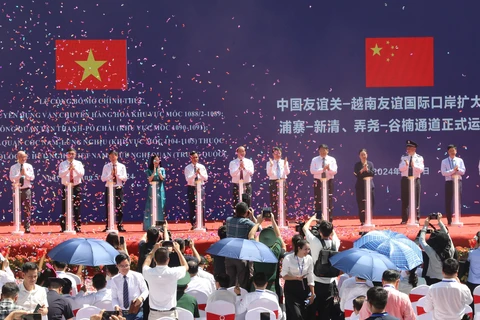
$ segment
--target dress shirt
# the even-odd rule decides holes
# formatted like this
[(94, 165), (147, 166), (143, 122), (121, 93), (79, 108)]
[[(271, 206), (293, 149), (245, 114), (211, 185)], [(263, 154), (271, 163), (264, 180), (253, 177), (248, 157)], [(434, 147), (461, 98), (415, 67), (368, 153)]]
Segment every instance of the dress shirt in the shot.
[[(314, 278), (313, 269), (314, 265), (313, 261), (312, 256), (308, 255), (302, 258), (298, 258), (295, 254), (290, 254), (285, 257), (283, 261), (282, 266), (281, 276), (283, 277), (287, 275), (295, 276), (299, 276), (306, 277), (308, 285), (314, 286)], [(297, 281), (296, 279), (291, 281)]]
[(239, 238), (248, 239), (248, 235), (250, 231), (255, 224), (254, 222), (247, 218), (229, 217), (226, 220), (226, 229), (227, 237), (230, 238)]
[[(82, 183), (82, 179), (85, 173), (84, 167), (82, 163), (83, 162), (81, 162), (77, 160), (73, 160), (72, 162), (73, 166), (73, 185), (77, 185), (81, 183)], [(59, 172), (58, 176), (61, 178), (61, 182), (63, 185), (67, 185), (71, 181), (70, 172), (69, 167), (70, 169), (70, 163), (68, 160), (61, 162), (59, 166)]]
[[(78, 294), (74, 299), (75, 302), (77, 306), (81, 307), (84, 305), (94, 305), (97, 303), (105, 301), (112, 301), (112, 290), (107, 288), (103, 288), (95, 292), (88, 294), (81, 290)], [(112, 304), (112, 311), (114, 306)], [(109, 310), (111, 309), (106, 309)]]
[[(204, 165), (197, 163), (195, 166), (191, 163), (190, 164), (186, 166), (184, 172), (186, 181), (187, 181), (188, 186), (196, 186), (195, 181), (195, 177), (197, 176), (199, 181), (201, 181), (202, 185), (204, 185), (208, 179), (208, 174), (206, 169)], [(194, 167), (196, 166), (197, 169), (201, 169), (198, 175), (196, 173)]]
[[(144, 278), (141, 273), (129, 270), (127, 274), (127, 283), (129, 296), (128, 298), (129, 302), (130, 302), (140, 297), (144, 300), (149, 296), (149, 291)], [(111, 279), (112, 299), (112, 303), (114, 307), (119, 306), (123, 310), (128, 310), (128, 307), (125, 307), (123, 303), (123, 287), (124, 279), (123, 275), (119, 273)]]
[(150, 288), (155, 288), (149, 298), (149, 304), (151, 309), (163, 311), (172, 309), (172, 308), (176, 307), (177, 287), (177, 281), (185, 276), (186, 272), (186, 268), (184, 266), (174, 267), (169, 267), (165, 265), (161, 265), (154, 268), (147, 266), (143, 266), (143, 274)]
[[(365, 281), (365, 282), (356, 281), (354, 277), (345, 281), (344, 282), (342, 288), (339, 292), (340, 300), (340, 309), (345, 312), (345, 305), (347, 301), (352, 301), (359, 296), (366, 296), (367, 291), (372, 287)], [(349, 283), (351, 279), (354, 280), (351, 286)]]
[(70, 281), (72, 285), (72, 296), (76, 296), (78, 293), (77, 285), (75, 280), (74, 278), (63, 271), (56, 271), (57, 277), (59, 278), (66, 279), (70, 280)]
[(480, 284), (480, 249), (478, 248), (474, 250), (469, 251), (468, 260), (470, 262), (470, 266), (468, 276), (468, 282), (472, 283), (473, 284)]
[(274, 293), (268, 290), (256, 290), (256, 291), (248, 293), (243, 297), (236, 311), (237, 317), (235, 318), (240, 320), (245, 318), (245, 315), (248, 310), (250, 304), (255, 301), (261, 299), (266, 299), (271, 301), (275, 303), (278, 311), (278, 315), (277, 319), (282, 319), (282, 310), (278, 303), (278, 296)]
[(216, 290), (208, 297), (207, 304), (207, 305), (210, 303), (221, 300), (222, 301), (226, 301), (232, 303), (236, 308), (237, 310), (237, 303), (239, 303), (241, 299), (241, 297), (236, 295), (234, 292), (229, 291), (225, 288), (220, 288)]
[(325, 158), (325, 162), (324, 164), (323, 159), (321, 156), (314, 157), (311, 162), (310, 169), (311, 174), (314, 176), (314, 179), (321, 179), (324, 172), (323, 168), (325, 164), (325, 165), (329, 164), (329, 170), (325, 170), (327, 180), (333, 179), (336, 173), (337, 173), (338, 167), (335, 158), (327, 155)]
[[(243, 158), (244, 169), (243, 170), (243, 182), (246, 183), (251, 183), (252, 181), (252, 176), (254, 172), (254, 166), (252, 160), (245, 158)], [(239, 183), (240, 177), (240, 159), (238, 158), (230, 162), (229, 167), (230, 174), (232, 178), (232, 183)]]
[(5, 269), (7, 270), (0, 270), (0, 288), (3, 287), (4, 284), (8, 282), (16, 282), (15, 276), (11, 270), (9, 266)]
[[(20, 187), (20, 189), (24, 189), (31, 188), (31, 181), (33, 181), (35, 177), (34, 172), (32, 165), (28, 163), (23, 163), (23, 167), (25, 171), (24, 182), (23, 186)], [(21, 163), (17, 163), (10, 167), (10, 170), (9, 177), (12, 183), (19, 183), (21, 177), (20, 172)]]
[[(388, 293), (387, 303), (385, 310), (388, 314), (401, 320), (415, 320), (416, 316), (408, 295), (399, 291), (392, 285), (385, 285), (384, 288)], [(370, 309), (369, 311), (367, 300), (365, 301), (360, 311), (359, 316), (360, 320), (368, 319), (371, 315)]]
[(204, 293), (208, 296), (212, 294), (213, 293), (210, 281), (204, 278), (203, 278), (196, 276), (191, 276), (190, 281), (186, 290), (184, 291), (187, 293), (192, 290), (195, 290), (200, 291)]
[(36, 285), (34, 287), (31, 291), (27, 291), (22, 282), (19, 286), (19, 291), (18, 298), (16, 302), (17, 304), (25, 308), (28, 312), (33, 312), (38, 304), (48, 306), (47, 296), (47, 292), (46, 288)]
[[(445, 181), (451, 181), (453, 175), (458, 175), (460, 180), (462, 180), (462, 177), (465, 173), (466, 169), (464, 164), (463, 159), (456, 157), (452, 158), (450, 157), (445, 158), (447, 159), (442, 160), (441, 167), (441, 172), (444, 177), (445, 177)], [(454, 166), (458, 166), (458, 170), (456, 173), (454, 169), (456, 167)]]
[(211, 288), (211, 292), (217, 291), (216, 290), (215, 279), (213, 275), (210, 273), (200, 268), (199, 269), (197, 275), (198, 277), (206, 279), (209, 281)]
[[(279, 160), (273, 160), (273, 165), (270, 164), (270, 161), (267, 162), (266, 167), (267, 174), (270, 180), (286, 179), (289, 174), (290, 174), (290, 169), (288, 163), (289, 162), (285, 163), (285, 160), (281, 159)], [(278, 176), (277, 167), (279, 166), (280, 168), (280, 176)]]
[(462, 318), (465, 307), (474, 301), (469, 288), (465, 285), (458, 282), (454, 279), (443, 279), (441, 282), (431, 285), (425, 297), (426, 297), (424, 308), (426, 312), (432, 311), (432, 320), (457, 320)]
[[(315, 263), (318, 259), (320, 251), (324, 248), (320, 240), (309, 231), (311, 230), (307, 230), (306, 236), (306, 240), (310, 243), (311, 255)], [(341, 242), (340, 241), (336, 234), (334, 234), (331, 240), (324, 240), (326, 246), (332, 248), (334, 243), (336, 249), (339, 250)], [(314, 275), (314, 281), (320, 283), (327, 284), (335, 281), (336, 277), (328, 278), (330, 277), (318, 277)]]
[[(416, 178), (420, 178), (420, 177), (424, 170), (424, 161), (423, 157), (416, 153), (412, 156), (414, 166), (413, 169), (413, 176)], [(411, 157), (410, 155), (406, 155), (401, 157), (401, 160), (399, 166), (399, 170), (401, 174), (402, 177), (408, 177), (408, 173), (409, 165), (406, 164), (405, 161), (409, 162)]]
[[(127, 174), (125, 165), (122, 164), (118, 162), (116, 164), (116, 173), (117, 181), (114, 187), (122, 187), (124, 182), (127, 180)], [(110, 161), (109, 163), (105, 164), (103, 168), (101, 179), (102, 182), (106, 182), (113, 181), (112, 176), (113, 165)], [(108, 186), (108, 184), (105, 185)]]

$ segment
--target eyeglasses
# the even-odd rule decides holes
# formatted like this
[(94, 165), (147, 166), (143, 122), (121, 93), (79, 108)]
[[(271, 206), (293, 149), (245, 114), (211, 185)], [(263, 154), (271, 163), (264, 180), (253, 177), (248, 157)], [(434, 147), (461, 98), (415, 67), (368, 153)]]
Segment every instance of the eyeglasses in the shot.
[(121, 268), (129, 268), (130, 266), (130, 264), (119, 264), (118, 267)]

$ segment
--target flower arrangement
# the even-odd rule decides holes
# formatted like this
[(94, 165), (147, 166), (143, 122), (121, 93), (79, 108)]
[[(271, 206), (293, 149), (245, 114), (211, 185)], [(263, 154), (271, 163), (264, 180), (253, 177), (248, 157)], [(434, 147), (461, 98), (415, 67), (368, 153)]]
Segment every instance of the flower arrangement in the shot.
[(462, 261), (467, 261), (470, 248), (463, 247), (459, 246), (456, 247), (457, 258), (459, 262)]

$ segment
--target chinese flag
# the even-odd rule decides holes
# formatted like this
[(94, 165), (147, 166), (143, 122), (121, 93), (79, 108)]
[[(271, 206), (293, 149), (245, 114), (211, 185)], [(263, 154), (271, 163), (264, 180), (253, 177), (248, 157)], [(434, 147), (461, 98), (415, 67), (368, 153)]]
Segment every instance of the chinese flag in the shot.
[(366, 38), (365, 44), (366, 62), (366, 87), (422, 87), (434, 85), (434, 67), (433, 44), (433, 37), (407, 37), (403, 38)]
[(56, 40), (55, 44), (56, 52), (56, 90), (74, 90), (97, 89), (101, 90), (112, 89), (127, 89), (127, 73), (126, 40)]

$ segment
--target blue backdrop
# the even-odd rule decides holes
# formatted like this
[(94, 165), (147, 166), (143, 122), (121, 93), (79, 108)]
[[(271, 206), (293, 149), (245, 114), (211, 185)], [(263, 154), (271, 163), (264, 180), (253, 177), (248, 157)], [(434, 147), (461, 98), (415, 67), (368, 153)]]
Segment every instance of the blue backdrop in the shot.
[[(441, 159), (446, 158), (446, 146), (454, 142), (467, 167), (463, 188), (463, 213), (479, 213), (478, 139), (480, 127), (479, 80), (480, 32), (476, 24), (480, 2), (440, 1), (253, 1), (82, 1), (52, 2), (8, 0), (2, 5), (0, 26), (0, 160), (4, 174), (0, 210), (2, 222), (12, 221), (11, 190), (8, 172), (18, 150), (26, 150), (36, 171), (34, 187), (34, 218), (40, 222), (56, 221), (61, 213), (61, 185), (56, 175), (66, 147), (74, 146), (87, 171), (82, 215), (85, 221), (100, 221), (105, 217), (103, 186), (99, 179), (109, 149), (117, 149), (130, 175), (125, 190), (126, 221), (142, 220), (146, 193), (145, 165), (150, 153), (159, 153), (167, 172), (167, 213), (170, 219), (187, 219), (186, 190), (183, 169), (189, 162), (188, 153), (196, 149), (211, 175), (207, 185), (207, 219), (222, 219), (231, 214), (228, 164), (235, 156), (236, 147), (244, 144), (256, 167), (253, 186), (255, 207), (268, 204), (268, 188), (265, 166), (272, 146), (281, 145), (292, 166), (289, 182), (289, 219), (312, 213), (312, 177), (308, 169), (320, 143), (328, 144), (339, 165), (335, 194), (335, 216), (356, 216), (353, 168), (359, 149), (365, 147), (378, 170), (375, 179), (377, 197), (375, 214), (400, 217), (400, 178), (396, 169), (405, 150), (405, 139), (415, 140), (428, 168), (422, 179), (421, 212), (443, 211), (443, 178), (439, 172)], [(55, 40), (124, 39), (127, 44), (128, 90), (96, 90), (72, 91), (55, 89)], [(434, 37), (434, 87), (366, 88), (365, 38)]]

